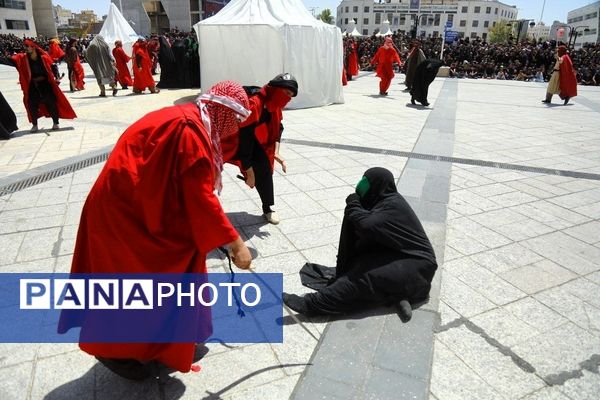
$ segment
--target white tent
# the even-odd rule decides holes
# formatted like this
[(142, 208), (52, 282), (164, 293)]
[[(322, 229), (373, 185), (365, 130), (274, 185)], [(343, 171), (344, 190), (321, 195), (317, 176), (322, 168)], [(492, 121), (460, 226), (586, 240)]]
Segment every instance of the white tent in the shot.
[(299, 92), (289, 105), (290, 108), (304, 108), (344, 102), (341, 81), (343, 56), (341, 31), (335, 26), (326, 24), (318, 20), (308, 12), (300, 0), (233, 0), (214, 16), (198, 23), (194, 27), (198, 36), (200, 57), (201, 83), (203, 90), (207, 90), (215, 83), (222, 80), (233, 80), (246, 85), (262, 86), (277, 75), (284, 72), (289, 72), (298, 80)]
[(348, 34), (351, 36), (356, 37), (360, 37), (362, 36), (359, 31), (355, 28)]
[(127, 55), (131, 55), (133, 43), (135, 43), (139, 36), (128, 23), (114, 3), (111, 3), (107, 17), (99, 33), (109, 45), (112, 51), (114, 47), (114, 42), (117, 40), (121, 40), (123, 44), (123, 48)]

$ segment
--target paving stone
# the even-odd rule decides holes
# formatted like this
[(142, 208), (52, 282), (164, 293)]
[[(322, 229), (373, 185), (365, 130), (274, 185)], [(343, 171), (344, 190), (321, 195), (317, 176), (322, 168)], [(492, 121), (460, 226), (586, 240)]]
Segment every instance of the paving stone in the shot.
[(505, 246), (493, 249), (487, 251), (472, 255), (469, 258), (493, 272), (497, 274), (501, 274), (507, 271), (536, 262), (543, 260), (544, 258), (540, 255), (530, 250), (518, 243), (512, 243)]
[(256, 272), (265, 273), (269, 272), (272, 273), (278, 273), (289, 274), (298, 273), (300, 269), (306, 261), (305, 257), (301, 253), (293, 251), (293, 252), (279, 254), (267, 257), (262, 257), (258, 258), (252, 262), (253, 267)]
[(558, 287), (538, 293), (534, 297), (563, 316), (592, 333), (600, 334), (600, 320), (596, 319), (600, 316), (600, 309), (597, 308), (587, 303), (579, 297), (571, 293), (565, 287)]
[(0, 235), (0, 247), (2, 250), (0, 253), (0, 265), (4, 265), (11, 264), (15, 261), (19, 252), (22, 242), (26, 235), (25, 233), (14, 233), (10, 234), (6, 234)]
[(0, 379), (4, 382), (0, 386), (0, 397), (4, 400), (24, 400), (30, 398), (28, 393), (30, 385), (33, 369), (33, 363), (31, 362), (21, 363), (21, 364), (4, 368), (0, 368)]
[[(38, 360), (35, 367), (35, 372), (33, 384), (31, 391), (31, 398), (39, 399), (44, 398), (51, 400), (67, 399), (87, 399), (93, 396), (95, 384), (94, 370), (93, 369), (96, 362), (94, 358), (82, 352), (71, 352), (52, 357)], [(60, 371), (59, 375), (56, 371)]]
[(20, 262), (47, 258), (57, 254), (56, 244), (59, 239), (59, 236), (61, 228), (50, 228), (41, 230), (27, 232), (24, 236), (22, 244), (17, 257), (16, 261)]
[(437, 338), (434, 342), (434, 355), (430, 388), (433, 395), (439, 399), (456, 400), (479, 400), (483, 399), (498, 400), (505, 398), (471, 369), (453, 352)]
[(514, 269), (501, 274), (501, 277), (526, 293), (531, 294), (562, 284), (577, 277), (574, 273), (548, 260), (544, 260), (530, 265)]
[(565, 229), (563, 232), (584, 242), (590, 244), (592, 244), (600, 242), (600, 221), (591, 221), (591, 222)]
[(551, 330), (565, 323), (566, 319), (556, 312), (544, 304), (532, 297), (526, 297), (510, 304), (504, 306), (503, 308), (540, 332)]
[(472, 322), (484, 330), (490, 336), (505, 346), (512, 346), (539, 334), (541, 332), (519, 319), (503, 308), (498, 308), (486, 312), (471, 319)]
[(448, 274), (443, 277), (441, 287), (440, 300), (444, 302), (458, 313), (465, 317), (470, 317), (491, 309), (496, 307), (495, 304), (474, 290), (454, 276)]
[(354, 395), (353, 400), (382, 400), (427, 399), (427, 393), (428, 381), (416, 378), (412, 376), (404, 376), (400, 375), (396, 372), (378, 368), (373, 368), (365, 384), (362, 392)]
[(228, 400), (246, 400), (251, 399), (272, 400), (279, 400), (289, 398), (289, 396), (292, 392), (299, 378), (299, 375), (293, 375), (277, 380), (269, 382), (264, 386), (255, 387), (235, 393), (227, 397)]
[(552, 387), (546, 387), (539, 390), (523, 398), (523, 400), (571, 400), (571, 398), (567, 396), (562, 392), (562, 388), (554, 386)]
[[(316, 339), (307, 332), (300, 326), (300, 325), (296, 324), (285, 325), (283, 332), (284, 337), (282, 344), (274, 343), (270, 345), (273, 352), (283, 367), (283, 371), (287, 375), (301, 374), (308, 365), (314, 350), (317, 343)], [(304, 325), (319, 339), (320, 333), (309, 324)]]
[(502, 354), (494, 347), (489, 344), (480, 336), (462, 326), (438, 334), (437, 338), (441, 341), (453, 352), (458, 355), (466, 364), (470, 368), (498, 392), (509, 398), (519, 398), (546, 385), (543, 381), (535, 375), (524, 371), (517, 366), (510, 357)]
[(584, 400), (594, 400), (598, 398), (598, 393), (600, 393), (600, 378), (597, 372), (592, 372), (584, 370), (582, 372), (582, 376), (577, 378), (566, 381), (560, 388), (561, 391), (573, 399)]
[(475, 264), (469, 264), (463, 263), (460, 273), (456, 274), (459, 279), (489, 300), (499, 305), (507, 304), (527, 295), (514, 286), (508, 283), (495, 274)]
[[(580, 364), (589, 358), (600, 351), (600, 343), (597, 336), (594, 336), (572, 323), (569, 322), (554, 329), (532, 338), (518, 345), (513, 347), (514, 351), (529, 362), (536, 368), (537, 374), (544, 377), (580, 369)], [(577, 342), (577, 346), (572, 345)]]

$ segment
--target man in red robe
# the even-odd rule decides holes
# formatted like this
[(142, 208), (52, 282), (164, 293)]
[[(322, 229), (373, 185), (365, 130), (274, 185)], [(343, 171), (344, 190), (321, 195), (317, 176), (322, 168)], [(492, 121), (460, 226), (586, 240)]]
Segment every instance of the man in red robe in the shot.
[[(193, 103), (168, 107), (147, 114), (128, 128), (120, 138), (86, 199), (82, 213), (70, 273), (100, 274), (107, 273), (206, 273), (206, 254), (216, 248), (228, 244), (234, 264), (242, 269), (250, 268), (251, 254), (223, 211), (215, 192), (221, 188), (222, 157), (220, 147), (220, 136), (237, 134), (239, 122), (249, 116), (248, 99), (242, 87), (235, 82), (228, 81), (217, 84)], [(141, 370), (153, 360), (181, 372), (188, 372), (192, 366), (195, 343), (79, 343), (82, 350), (96, 357), (115, 372), (119, 373), (119, 366), (127, 365)], [(58, 332), (63, 333), (71, 328), (82, 325), (81, 335), (85, 335), (86, 323), (72, 320), (62, 314)], [(174, 325), (193, 328), (195, 321), (171, 321)], [(211, 331), (210, 319), (201, 323), (203, 331)]]
[(68, 119), (75, 119), (76, 115), (68, 101), (60, 89), (51, 68), (52, 58), (32, 40), (26, 39), (24, 43), (25, 53), (17, 54), (9, 58), (0, 58), (0, 63), (15, 67), (19, 73), (19, 82), (24, 95), (23, 99), (29, 120), (32, 124), (31, 133), (38, 132), (38, 116), (52, 117), (53, 123), (52, 130), (59, 130), (59, 118)]
[(567, 105), (570, 99), (577, 96), (577, 84), (576, 71), (574, 70), (572, 60), (571, 60), (566, 47), (561, 45), (558, 48), (557, 52), (559, 57), (560, 73), (560, 98), (564, 100), (564, 105)]
[(132, 80), (127, 63), (132, 59), (125, 52), (123, 49), (121, 40), (117, 40), (115, 43), (115, 47), (112, 51), (113, 56), (115, 60), (118, 73), (117, 80), (121, 85), (123, 89), (128, 89), (128, 86), (132, 85)]
[(358, 46), (352, 37), (348, 39), (347, 48), (348, 53), (347, 56), (347, 68), (348, 80), (351, 80), (353, 76), (358, 76), (359, 72), (358, 54), (357, 51)]
[(279, 219), (272, 207), (274, 203), (274, 189), (273, 178), (274, 162), (277, 161), (282, 167), (284, 173), (287, 169), (285, 161), (279, 153), (280, 140), (284, 128), (281, 122), (283, 117), (282, 113), (283, 109), (298, 92), (298, 82), (289, 72), (278, 75), (262, 88), (256, 87), (247, 88), (251, 93), (249, 98), (251, 115), (241, 126), (239, 135), (224, 136), (221, 141), (225, 161), (238, 166), (244, 175), (246, 184), (251, 188), (256, 188), (261, 199), (263, 215), (269, 223), (278, 224)]
[(394, 76), (393, 63), (395, 62), (399, 65), (401, 65), (401, 60), (393, 45), (392, 37), (386, 37), (384, 44), (378, 50), (371, 61), (372, 65), (377, 67), (376, 74), (380, 79), (379, 89), (379, 94), (385, 96), (388, 94), (388, 89)]
[(138, 94), (143, 92), (147, 87), (151, 93), (158, 93), (160, 90), (156, 86), (151, 71), (152, 62), (149, 55), (146, 40), (140, 39), (133, 45), (133, 71), (134, 75), (133, 88), (133, 92)]

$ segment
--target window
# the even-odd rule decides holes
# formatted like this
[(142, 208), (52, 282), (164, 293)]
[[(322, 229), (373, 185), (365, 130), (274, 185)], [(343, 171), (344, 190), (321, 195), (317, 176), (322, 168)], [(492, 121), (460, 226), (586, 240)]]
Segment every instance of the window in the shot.
[(462, 27), (466, 27), (466, 22), (468, 21), (464, 20), (460, 20), (460, 25), (458, 26)]
[(476, 20), (473, 20), (472, 23), (472, 27), (478, 27), (478, 22), (480, 21)]
[(440, 24), (440, 14), (435, 14), (434, 19), (434, 26), (439, 26)]
[(368, 29), (363, 29), (362, 31), (362, 35), (367, 36), (368, 36)]
[(495, 15), (499, 14), (498, 13), (498, 8), (495, 8)]
[(364, 8), (364, 13), (369, 13), (369, 8), (370, 7), (366, 6)]
[(345, 8), (345, 12), (348, 13), (349, 12), (349, 8), (347, 5)]
[(587, 19), (591, 19), (596, 18), (598, 14), (596, 13), (598, 12), (593, 12), (595, 13), (591, 13), (586, 15), (585, 16), (586, 21)]
[(448, 14), (447, 19), (448, 20), (446, 21), (453, 22), (453, 20), (454, 14)]
[(471, 38), (475, 39), (477, 37), (477, 33), (476, 32), (472, 32), (470, 36)]
[(344, 24), (347, 25), (348, 25), (348, 18), (345, 18), (344, 20)]
[(433, 31), (432, 37), (434, 37), (434, 38), (439, 36), (439, 31)]
[(463, 6), (461, 12), (464, 13), (468, 13), (468, 6)]
[(487, 36), (488, 34), (484, 32), (483, 34), (482, 32), (482, 39), (485, 40), (487, 39)]
[(26, 9), (25, 1), (13, 0), (0, 0), (0, 7), (5, 8), (17, 9), (24, 10)]
[(496, 21), (494, 21), (492, 25), (494, 28), (496, 25)]
[(474, 6), (474, 13), (480, 13), (481, 9), (481, 8), (480, 6), (476, 6), (475, 8)]
[(358, 6), (353, 6), (353, 12), (357, 13), (358, 11)]
[(486, 7), (486, 14), (491, 14), (491, 7)]
[(393, 20), (393, 13), (388, 13), (387, 16), (387, 21), (390, 22)]
[(369, 18), (364, 18), (363, 20), (363, 24), (366, 25), (370, 24), (369, 23)]
[(486, 28), (490, 27), (489, 26), (489, 21), (484, 21), (484, 25), (482, 25)]
[(24, 20), (5, 20), (6, 25), (6, 29), (11, 30), (29, 30), (29, 26), (28, 21)]
[(504, 10), (502, 10), (501, 15), (501, 17), (504, 17)]
[(375, 24), (377, 25), (381, 24), (381, 13), (376, 13), (375, 16)]
[(393, 24), (391, 25), (398, 26), (399, 24), (399, 17), (394, 17), (393, 20)]
[(465, 33), (463, 32), (459, 32), (459, 37), (463, 38), (465, 35)]

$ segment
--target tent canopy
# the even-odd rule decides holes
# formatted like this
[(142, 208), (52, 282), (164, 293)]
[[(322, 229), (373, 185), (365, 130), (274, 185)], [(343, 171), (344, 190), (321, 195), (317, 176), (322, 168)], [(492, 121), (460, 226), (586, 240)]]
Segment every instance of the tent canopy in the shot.
[(122, 40), (124, 50), (127, 54), (131, 55), (133, 42), (137, 41), (139, 36), (125, 19), (114, 3), (111, 3), (107, 17), (99, 33), (110, 46), (111, 50), (115, 47), (113, 43), (117, 40)]
[(343, 58), (341, 31), (335, 26), (326, 24), (314, 18), (306, 9), (300, 0), (233, 0), (216, 15), (198, 23), (193, 27), (198, 35), (202, 89), (206, 91), (215, 83), (222, 80), (233, 80), (245, 85), (262, 86), (278, 74), (289, 71), (297, 80), (299, 85), (299, 92), (289, 105), (290, 108), (305, 108), (343, 102), (341, 79)]

